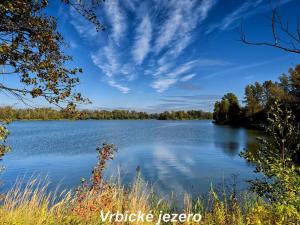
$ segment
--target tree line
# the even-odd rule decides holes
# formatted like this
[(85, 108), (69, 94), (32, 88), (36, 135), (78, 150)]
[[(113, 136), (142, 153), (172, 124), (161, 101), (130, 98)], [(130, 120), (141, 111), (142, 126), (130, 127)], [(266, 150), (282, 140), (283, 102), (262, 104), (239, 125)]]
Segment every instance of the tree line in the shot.
[(245, 91), (243, 103), (245, 105), (241, 106), (237, 97), (234, 93), (228, 93), (223, 96), (221, 100), (216, 102), (214, 108), (213, 117), (216, 123), (221, 124), (240, 125), (250, 127), (259, 127), (266, 123), (268, 113), (276, 101), (280, 103), (280, 105), (285, 107), (291, 110), (295, 116), (297, 121), (300, 121), (300, 64), (293, 68), (289, 69), (288, 73), (279, 76), (279, 80), (274, 82), (270, 80), (268, 80), (262, 83), (256, 82), (254, 84), (250, 84), (245, 87)]
[(173, 120), (187, 120), (208, 119), (212, 119), (212, 113), (199, 110), (179, 111), (168, 111), (161, 113), (156, 113), (150, 114), (145, 112), (141, 112), (126, 110), (114, 110), (110, 111), (104, 110), (79, 110), (76, 112), (71, 112), (68, 110), (58, 110), (51, 108), (33, 108), (19, 109), (8, 106), (0, 107), (0, 120), (9, 118), (11, 120), (60, 120), (64, 119), (81, 120), (85, 120), (92, 119), (96, 120), (127, 119), (137, 119), (135, 120), (144, 119)]

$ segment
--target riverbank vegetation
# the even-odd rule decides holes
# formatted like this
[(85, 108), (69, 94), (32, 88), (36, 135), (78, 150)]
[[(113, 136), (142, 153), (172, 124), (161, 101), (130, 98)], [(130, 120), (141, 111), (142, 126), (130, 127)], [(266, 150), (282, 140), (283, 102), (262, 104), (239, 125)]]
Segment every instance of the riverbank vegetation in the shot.
[(131, 185), (125, 187), (117, 181), (112, 180), (108, 181), (103, 177), (103, 173), (106, 167), (107, 162), (112, 159), (116, 150), (115, 146), (104, 143), (102, 147), (97, 149), (99, 154), (99, 160), (92, 172), (91, 180), (82, 179), (81, 184), (75, 191), (69, 190), (59, 193), (58, 192), (52, 193), (47, 192), (47, 183), (36, 180), (30, 181), (23, 189), (20, 182), (16, 186), (2, 196), (0, 207), (0, 224), (25, 224), (29, 225), (66, 224), (112, 224), (109, 220), (101, 221), (100, 212), (123, 213), (150, 213), (154, 215), (153, 222), (133, 222), (129, 223), (113, 222), (113, 224), (154, 224), (159, 220), (159, 215), (163, 213), (170, 213), (201, 214), (202, 218), (201, 222), (163, 222), (160, 224), (202, 224), (213, 225), (217, 224), (224, 225), (257, 225), (259, 224), (270, 225), (276, 224), (281, 225), (296, 225), (300, 219), (300, 214), (297, 208), (294, 204), (285, 204), (280, 200), (276, 202), (265, 199), (254, 193), (246, 192), (237, 192), (234, 185), (230, 190), (225, 188), (221, 191), (217, 191), (212, 188), (206, 197), (192, 197), (186, 193), (182, 198), (183, 206), (180, 208), (172, 198), (164, 198), (153, 191), (153, 187), (149, 186), (142, 179), (138, 171), (135, 180)]
[[(217, 224), (224, 225), (297, 225), (300, 220), (300, 174), (299, 166), (295, 160), (300, 148), (299, 141), (300, 136), (298, 127), (292, 112), (283, 108), (278, 102), (274, 102), (267, 120), (266, 127), (267, 138), (259, 139), (258, 147), (255, 151), (246, 149), (241, 155), (254, 165), (261, 176), (250, 182), (252, 188), (248, 192), (237, 191), (235, 184), (230, 188), (225, 188), (220, 191), (212, 189), (206, 196), (191, 196), (187, 193), (181, 200), (183, 207), (179, 206), (172, 198), (167, 198), (155, 193), (154, 189), (143, 181), (141, 177), (141, 171), (137, 170), (135, 181), (131, 185), (123, 186), (119, 181), (107, 180), (103, 175), (108, 161), (113, 159), (117, 150), (115, 146), (106, 143), (97, 148), (98, 154), (98, 164), (93, 168), (91, 179), (81, 179), (81, 184), (74, 190), (67, 190), (61, 193), (56, 192), (52, 193), (47, 192), (47, 184), (39, 183), (35, 180), (31, 181), (24, 187), (19, 183), (9, 191), (1, 195), (0, 214), (0, 224), (71, 224), (112, 224), (112, 222), (101, 220), (100, 212), (123, 213), (153, 213), (154, 221), (158, 221), (161, 213), (173, 213), (202, 214), (202, 219), (200, 223), (186, 222), (168, 222), (160, 224), (202, 224), (213, 225)], [(155, 224), (140, 221), (130, 223), (114, 222), (114, 224)]]
[(260, 198), (250, 194), (242, 194), (238, 196), (231, 193), (223, 193), (219, 195), (213, 189), (206, 200), (202, 198), (193, 198), (189, 195), (185, 195), (182, 200), (184, 204), (183, 208), (177, 208), (173, 203), (155, 194), (149, 186), (137, 179), (131, 186), (126, 188), (118, 183), (108, 185), (99, 192), (88, 191), (83, 198), (71, 194), (71, 192), (51, 194), (46, 193), (46, 186), (40, 186), (36, 188), (33, 180), (24, 191), (17, 187), (5, 195), (2, 201), (3, 203), (0, 207), (0, 225), (16, 224), (37, 225), (75, 225), (112, 224), (110, 221), (101, 221), (99, 212), (101, 211), (114, 213), (119, 212), (137, 213), (139, 211), (146, 213), (153, 212), (155, 222), (123, 223), (114, 222), (113, 224), (146, 224), (153, 225), (157, 221), (160, 213), (199, 213), (203, 216), (200, 223), (191, 222), (187, 223), (174, 222), (160, 223), (163, 224), (197, 224), (214, 225), (218, 224), (223, 225), (256, 225), (260, 224), (269, 225), (296, 225), (300, 218), (299, 213), (287, 207), (283, 207), (279, 204), (271, 205), (265, 202)]
[(126, 119), (147, 119), (170, 120), (189, 120), (208, 119), (212, 119), (212, 113), (199, 110), (181, 111), (173, 111), (160, 113), (156, 113), (150, 114), (145, 112), (141, 112), (125, 110), (115, 110), (111, 111), (103, 110), (79, 110), (75, 112), (67, 110), (57, 110), (50, 108), (39, 108), (17, 109), (10, 107), (0, 107), (0, 120), (4, 119), (17, 120), (60, 120), (64, 119), (81, 120), (93, 119), (95, 120)]
[(239, 126), (253, 127), (258, 128), (267, 123), (267, 115), (269, 111), (276, 100), (283, 106), (291, 110), (295, 116), (296, 120), (300, 122), (300, 65), (298, 65), (294, 68), (289, 69), (288, 74), (282, 74), (276, 82), (269, 80), (262, 83), (256, 82), (253, 84), (247, 85), (245, 89), (244, 106), (240, 105), (237, 97), (232, 93), (225, 94), (221, 100), (215, 103), (213, 116), (216, 123), (220, 124), (241, 125)]
[[(263, 224), (268, 225), (297, 225), (300, 220), (300, 202), (299, 137), (300, 65), (280, 77), (278, 82), (268, 81), (248, 85), (245, 89), (245, 106), (241, 106), (236, 96), (232, 93), (228, 93), (215, 105), (214, 118), (217, 123), (248, 126), (266, 126), (267, 138), (259, 139), (259, 146), (256, 151), (245, 150), (241, 155), (256, 167), (256, 171), (261, 173), (261, 178), (250, 182), (252, 191), (245, 194), (233, 190), (229, 192), (224, 191), (220, 193), (213, 190), (204, 198), (185, 195), (182, 208), (154, 193), (153, 189), (145, 184), (138, 174), (134, 183), (126, 188), (118, 182), (110, 182), (104, 179), (103, 174), (107, 161), (113, 158), (115, 147), (105, 143), (99, 150), (99, 161), (92, 174), (91, 180), (82, 179), (82, 183), (75, 191), (67, 190), (62, 193), (47, 193), (47, 184), (41, 184), (37, 181), (31, 181), (24, 187), (18, 184), (8, 192), (0, 194), (0, 224), (35, 224), (112, 224), (108, 221), (100, 221), (99, 211), (122, 212), (152, 212), (156, 219), (161, 212), (168, 213), (180, 212), (189, 213), (200, 213), (202, 217), (202, 224), (223, 225)], [(16, 0), (14, 1), (1, 1), (0, 6), (1, 21), (0, 63), (2, 67), (1, 75), (9, 76), (16, 75), (20, 85), (8, 85), (1, 81), (0, 90), (24, 102), (24, 96), (42, 97), (48, 102), (57, 106), (62, 105), (66, 110), (56, 110), (48, 108), (38, 109), (13, 109), (9, 107), (2, 107), (0, 115), (0, 159), (9, 149), (5, 141), (8, 135), (7, 123), (12, 120), (31, 119), (48, 120), (71, 119), (209, 119), (211, 114), (200, 111), (190, 111), (166, 112), (159, 114), (150, 114), (123, 110), (107, 111), (96, 111), (82, 110), (74, 113), (76, 103), (90, 102), (80, 94), (73, 90), (78, 83), (82, 69), (77, 67), (69, 67), (72, 58), (64, 53), (65, 40), (58, 31), (56, 18), (47, 15), (48, 1), (34, 1)], [(96, 8), (103, 1), (90, 1), (69, 1), (61, 0), (62, 4), (67, 4), (94, 24), (98, 30), (104, 27), (97, 21)], [(287, 37), (295, 38), (276, 16), (272, 17), (274, 43), (255, 43), (274, 47), (299, 54), (293, 42), (286, 42), (292, 44), (292, 50), (283, 46), (278, 41), (275, 26), (279, 25)], [(247, 40), (243, 34), (241, 39), (248, 44)]]

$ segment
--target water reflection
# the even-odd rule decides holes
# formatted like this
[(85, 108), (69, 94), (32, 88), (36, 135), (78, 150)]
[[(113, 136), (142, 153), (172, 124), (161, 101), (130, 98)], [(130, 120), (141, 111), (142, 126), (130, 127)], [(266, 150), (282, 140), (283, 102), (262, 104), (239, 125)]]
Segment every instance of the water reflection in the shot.
[[(217, 126), (208, 121), (69, 121), (62, 121), (48, 122), (38, 121), (34, 122), (17, 122), (12, 124), (10, 128), (12, 132), (9, 140), (14, 151), (6, 156), (3, 162), (6, 167), (5, 173), (1, 175), (6, 184), (7, 189), (19, 175), (38, 173), (47, 174), (54, 184), (61, 182), (63, 187), (72, 187), (77, 186), (81, 177), (89, 177), (91, 171), (97, 160), (95, 149), (96, 145), (102, 140), (112, 142), (119, 147), (119, 151), (113, 161), (109, 163), (106, 173), (107, 178), (115, 173), (120, 168), (121, 178), (125, 184), (132, 182), (136, 174), (136, 167), (140, 167), (141, 174), (145, 181), (155, 185), (156, 190), (166, 194), (173, 190), (177, 193), (188, 192), (194, 193), (205, 192), (209, 189), (211, 183), (217, 184), (224, 179), (229, 179), (234, 174), (240, 174), (240, 179), (248, 179), (254, 176), (253, 168), (237, 155), (242, 149), (250, 147), (255, 139), (247, 130), (240, 128), (234, 128), (223, 126)], [(37, 131), (30, 134), (31, 129)]]
[(247, 133), (245, 129), (229, 127), (230, 126), (219, 126), (215, 125), (214, 134), (214, 143), (216, 148), (220, 149), (226, 154), (229, 156), (234, 157), (232, 156), (237, 156), (242, 149), (242, 147), (244, 144), (245, 139), (247, 135)]
[[(228, 180), (234, 174), (239, 174), (241, 179), (249, 178), (252, 174), (252, 169), (245, 165), (245, 162), (240, 157), (230, 158), (223, 154), (219, 154), (214, 147), (213, 143), (207, 144), (197, 147), (159, 145), (155, 146), (138, 146), (135, 148), (126, 149), (118, 155), (114, 161), (110, 165), (108, 173), (112, 172), (115, 167), (122, 167), (123, 174), (122, 175), (124, 183), (128, 183), (132, 181), (134, 176), (135, 168), (139, 165), (142, 176), (145, 180), (155, 185), (156, 189), (165, 194), (174, 191), (179, 194), (184, 192), (197, 193), (201, 193), (206, 192), (212, 183), (215, 184), (219, 183), (221, 179)], [(136, 157), (128, 156), (129, 152)]]
[(227, 142), (215, 142), (215, 146), (218, 148), (222, 149), (224, 153), (230, 156), (236, 156), (240, 151), (240, 146), (238, 142), (229, 141)]

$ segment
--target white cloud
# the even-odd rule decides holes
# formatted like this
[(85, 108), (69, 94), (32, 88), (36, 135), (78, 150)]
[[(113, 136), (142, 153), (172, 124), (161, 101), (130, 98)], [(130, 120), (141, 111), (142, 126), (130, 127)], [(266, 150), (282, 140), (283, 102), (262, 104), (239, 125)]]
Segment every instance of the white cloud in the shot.
[(259, 67), (265, 65), (273, 63), (277, 61), (281, 61), (284, 57), (279, 57), (277, 58), (265, 61), (262, 61), (255, 63), (244, 65), (236, 66), (228, 68), (229, 69), (222, 70), (219, 72), (214, 73), (204, 77), (202, 78), (212, 78), (221, 75), (238, 71), (248, 70)]
[(154, 81), (151, 85), (157, 92), (161, 93), (167, 90), (168, 88), (169, 90), (169, 87), (177, 82), (177, 79), (171, 78), (161, 78), (159, 79)]
[[(246, 1), (240, 6), (229, 14), (222, 20), (218, 23), (210, 25), (207, 30), (206, 33), (210, 33), (216, 30), (216, 29), (221, 30), (226, 30), (235, 28), (239, 26), (239, 22), (244, 18), (244, 19), (257, 14), (271, 9), (271, 6), (269, 2), (262, 0), (250, 0)], [(279, 0), (275, 2), (277, 7), (278, 6), (288, 3), (292, 0)], [(266, 3), (268, 4), (263, 4)]]
[(173, 78), (177, 78), (178, 76), (183, 74), (189, 71), (196, 66), (199, 61), (197, 60), (194, 60), (190, 61), (178, 67), (174, 70), (171, 72), (165, 75), (168, 77)]
[(174, 11), (172, 15), (170, 17), (162, 26), (159, 32), (159, 35), (156, 41), (155, 51), (157, 52), (162, 51), (160, 50), (171, 42), (175, 35), (177, 30), (179, 29), (180, 25), (183, 20), (180, 9), (174, 9)]
[(186, 81), (190, 80), (196, 76), (195, 72), (194, 74), (190, 74), (185, 76), (180, 79), (180, 81)]
[(79, 34), (83, 37), (88, 39), (92, 39), (96, 37), (98, 33), (94, 25), (76, 12), (76, 10), (72, 8), (70, 8), (70, 15), (71, 19), (70, 22)]
[(112, 0), (106, 3), (105, 5), (105, 9), (107, 16), (111, 23), (112, 29), (112, 36), (114, 40), (117, 45), (120, 43), (120, 40), (125, 33), (126, 29), (127, 29), (126, 18), (125, 14), (121, 8), (120, 5), (119, 0)]
[(113, 80), (109, 80), (108, 83), (110, 86), (116, 88), (121, 92), (125, 94), (129, 93), (130, 89), (128, 87), (124, 86), (121, 85), (117, 83)]
[(158, 92), (163, 92), (169, 89), (170, 87), (178, 82), (184, 82), (189, 80), (193, 78), (196, 74), (197, 73), (189, 73), (193, 70), (195, 71), (198, 67), (204, 68), (229, 65), (229, 63), (225, 61), (220, 60), (206, 59), (199, 59), (195, 60), (191, 60), (176, 67), (172, 70), (171, 69), (174, 64), (169, 64), (160, 66), (153, 75), (154, 79), (154, 80), (151, 85), (151, 87), (155, 89)]
[(158, 37), (156, 41), (154, 49), (157, 54), (164, 48), (168, 46), (171, 42), (176, 41), (173, 50), (166, 55), (177, 57), (180, 53), (183, 50), (187, 47), (190, 41), (191, 37), (191, 31), (195, 29), (198, 24), (199, 23), (206, 19), (207, 16), (210, 9), (215, 5), (216, 1), (214, 0), (203, 0), (199, 5), (199, 1), (195, 0), (183, 0), (179, 1), (169, 1), (169, 5), (170, 11), (168, 18), (162, 25), (158, 33)]
[(78, 47), (78, 44), (74, 41), (70, 41), (69, 43), (70, 47), (74, 49)]
[(104, 73), (107, 77), (111, 78), (112, 77), (117, 73), (120, 66), (114, 49), (113, 44), (111, 41), (109, 45), (104, 47), (102, 51), (101, 48), (97, 53), (91, 54), (91, 58), (94, 64), (100, 68)]
[(156, 75), (154, 82), (151, 85), (151, 87), (155, 89), (158, 92), (163, 92), (167, 90), (173, 85), (179, 81), (179, 76), (180, 76), (185, 73), (192, 69), (196, 64), (197, 62), (197, 60), (193, 60), (183, 64), (175, 69), (171, 72), (161, 75)]
[(110, 86), (115, 88), (125, 94), (129, 92), (130, 88), (127, 87), (118, 83), (117, 84), (116, 78), (120, 75), (126, 76), (127, 80), (132, 80), (134, 75), (135, 75), (130, 69), (130, 65), (126, 65), (126, 64), (122, 66), (121, 65), (118, 59), (118, 55), (117, 54), (114, 46), (112, 42), (107, 46), (106, 47), (105, 46), (103, 51), (101, 51), (101, 49), (96, 53), (95, 54), (91, 54), (91, 58), (94, 64), (101, 69), (104, 74), (107, 78), (107, 81)]
[(158, 66), (154, 73), (152, 74), (154, 77), (158, 77), (163, 74), (167, 73), (173, 66), (174, 68), (174, 64), (172, 63), (163, 63), (159, 66)]
[(152, 34), (152, 29), (151, 22), (149, 16), (150, 15), (145, 15), (142, 20), (142, 21), (138, 27), (136, 33), (137, 31), (137, 35), (135, 39), (136, 41), (133, 47), (132, 53), (134, 59), (137, 64), (141, 64), (149, 52), (150, 50), (150, 45)]
[(133, 12), (135, 12), (139, 3), (139, 0), (121, 0), (123, 1), (126, 8)]
[(126, 64), (125, 64), (120, 68), (120, 72), (126, 77), (128, 81), (132, 81), (136, 79), (137, 77), (137, 72), (135, 70), (135, 66), (133, 64), (129, 63)]
[[(150, 2), (142, 3), (136, 0), (132, 4), (128, 4), (128, 0), (124, 1), (116, 0), (112, 0), (104, 5), (104, 12), (107, 17), (108, 34), (112, 37), (107, 39), (107, 43), (104, 47), (105, 38), (101, 39), (101, 46), (98, 39), (95, 47), (97, 50), (91, 54), (91, 58), (94, 64), (103, 71), (104, 79), (108, 85), (117, 89), (123, 93), (127, 93), (131, 90), (126, 82), (134, 81), (143, 69), (145, 75), (152, 75), (152, 79), (150, 86), (158, 92), (163, 92), (169, 89), (173, 85), (179, 82), (184, 82), (192, 79), (196, 74), (195, 69), (199, 67), (223, 66), (225, 62), (216, 60), (206, 59), (196, 59), (190, 56), (190, 60), (184, 63), (185, 59), (178, 60), (186, 48), (192, 43), (195, 33), (195, 29), (207, 18), (210, 11), (218, 0), (182, 0), (178, 1), (174, 0), (159, 2), (161, 1), (152, 1), (150, 7)], [(83, 36), (87, 28), (83, 25), (79, 27), (77, 23), (77, 29)], [(90, 35), (94, 38), (94, 32)], [(147, 64), (145, 65), (145, 59), (147, 59)], [(130, 16), (134, 13), (134, 17)], [(109, 29), (111, 24), (111, 32)]]
[[(208, 30), (207, 33), (208, 33), (214, 30), (215, 29), (225, 30), (233, 25), (233, 26), (237, 26), (238, 24), (233, 22), (236, 22), (237, 20), (241, 20), (243, 16), (247, 16), (247, 13), (249, 13), (249, 9), (257, 7), (258, 5), (264, 1), (265, 0), (258, 0), (254, 1), (247, 1), (245, 2), (239, 7), (234, 11), (225, 17), (221, 22), (222, 23), (212, 25)], [(251, 14), (254, 11), (250, 11)]]

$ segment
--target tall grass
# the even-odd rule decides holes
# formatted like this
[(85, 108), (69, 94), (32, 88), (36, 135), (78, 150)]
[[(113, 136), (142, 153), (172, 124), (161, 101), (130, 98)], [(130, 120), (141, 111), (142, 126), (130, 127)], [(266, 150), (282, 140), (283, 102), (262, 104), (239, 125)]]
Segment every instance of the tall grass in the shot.
[(48, 192), (48, 183), (39, 178), (28, 181), (24, 186), (22, 181), (16, 182), (15, 186), (0, 199), (0, 225), (58, 225), (62, 224), (66, 225), (131, 224), (141, 225), (146, 224), (155, 224), (155, 222), (119, 222), (101, 221), (100, 212), (123, 213), (150, 213), (154, 215), (153, 221), (157, 221), (161, 213), (169, 213), (202, 214), (202, 221), (197, 223), (192, 221), (181, 223), (177, 222), (160, 223), (163, 224), (182, 224), (229, 225), (295, 225), (300, 224), (300, 214), (294, 207), (287, 205), (269, 203), (251, 193), (237, 193), (235, 190), (228, 192), (224, 190), (219, 193), (212, 188), (205, 198), (197, 197), (192, 198), (189, 194), (185, 194), (181, 200), (183, 207), (179, 207), (174, 201), (165, 199), (156, 194), (151, 186), (147, 185), (138, 174), (132, 185), (125, 187), (118, 181), (110, 181), (108, 182), (103, 179), (103, 172), (106, 166), (106, 161), (113, 159), (113, 154), (116, 150), (113, 145), (103, 144), (102, 148), (98, 148), (99, 156), (99, 160), (93, 171), (91, 182), (84, 180), (75, 192), (71, 190)]
[[(47, 184), (41, 183), (37, 180), (32, 180), (23, 189), (21, 183), (18, 183), (3, 197), (0, 208), (0, 224), (11, 225), (23, 225), (74, 224), (113, 224), (108, 221), (101, 221), (100, 216), (100, 211), (109, 212), (131, 212), (135, 213), (139, 211), (146, 213), (153, 212), (156, 222), (161, 212), (166, 213), (200, 213), (203, 217), (200, 224), (218, 225), (240, 225), (249, 224), (286, 225), (299, 224), (300, 219), (299, 212), (288, 212), (279, 206), (267, 204), (261, 199), (249, 193), (245, 193), (238, 196), (223, 193), (222, 201), (216, 191), (211, 190), (206, 200), (199, 198), (193, 198), (187, 194), (183, 196), (183, 208), (176, 207), (172, 201), (161, 198), (153, 192), (152, 188), (144, 183), (141, 179), (137, 179), (131, 186), (126, 188), (118, 183), (106, 185), (100, 192), (88, 191), (84, 196), (75, 194), (70, 191), (66, 191), (53, 193), (47, 193)], [(137, 223), (112, 223), (115, 224), (155, 224), (153, 223), (139, 222)], [(165, 224), (180, 224), (182, 223), (162, 223)], [(190, 222), (182, 224), (199, 224)]]

